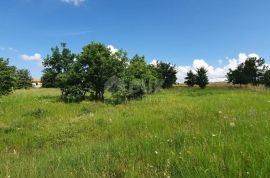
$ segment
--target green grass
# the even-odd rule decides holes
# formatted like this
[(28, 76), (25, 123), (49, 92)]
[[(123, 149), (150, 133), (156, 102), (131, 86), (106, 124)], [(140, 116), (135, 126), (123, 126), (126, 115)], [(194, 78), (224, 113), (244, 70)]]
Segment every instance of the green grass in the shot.
[(58, 178), (77, 177), (224, 177), (270, 177), (270, 91), (253, 91), (249, 89), (237, 89), (226, 87), (210, 87), (205, 90), (176, 87), (175, 88), (145, 97), (142, 101), (133, 101), (127, 104), (114, 106), (96, 102), (83, 102), (79, 104), (65, 104), (58, 99), (60, 92), (55, 89), (19, 90), (10, 96), (0, 98), (0, 177), (54, 177)]

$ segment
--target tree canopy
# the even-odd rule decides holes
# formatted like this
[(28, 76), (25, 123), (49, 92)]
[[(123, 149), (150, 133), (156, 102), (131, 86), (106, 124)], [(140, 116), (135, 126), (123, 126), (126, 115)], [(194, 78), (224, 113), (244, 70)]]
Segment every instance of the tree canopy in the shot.
[(118, 101), (136, 98), (141, 98), (143, 95), (155, 92), (160, 85), (160, 81), (164, 80), (162, 87), (167, 88), (172, 86), (176, 80), (176, 70), (174, 65), (161, 62), (156, 66), (147, 64), (144, 56), (135, 55), (133, 58), (129, 59), (126, 51), (122, 50), (113, 51), (101, 43), (92, 42), (84, 47), (83, 48), (81, 53), (77, 54), (72, 53), (63, 43), (60, 47), (52, 48), (52, 54), (47, 56), (44, 60), (44, 74), (42, 78), (44, 87), (59, 87), (62, 92), (62, 98), (65, 99), (79, 100), (84, 99), (87, 93), (90, 93), (90, 98), (97, 100), (104, 100), (104, 95), (106, 90), (110, 91), (113, 97)]
[(209, 82), (208, 80), (207, 71), (204, 67), (200, 67), (202, 68), (199, 68), (195, 71), (197, 72), (196, 79), (196, 84), (202, 89), (204, 89)]
[(9, 66), (9, 61), (8, 59), (0, 58), (0, 96), (3, 95), (7, 95), (12, 92), (14, 88), (16, 85), (16, 67), (12, 66)]
[(158, 61), (156, 65), (155, 66), (157, 73), (159, 79), (163, 81), (162, 88), (169, 88), (173, 86), (176, 82), (177, 78), (176, 76), (177, 72), (175, 65), (171, 64), (172, 63), (167, 63)]
[(185, 82), (184, 83), (190, 87), (193, 87), (196, 83), (196, 76), (192, 71), (191, 69), (187, 74), (187, 76), (185, 78)]
[(30, 74), (30, 71), (26, 69), (18, 69), (16, 72), (16, 88), (19, 89), (27, 89), (31, 87), (32, 87), (32, 78)]
[(265, 61), (263, 58), (247, 58), (246, 61), (238, 65), (236, 69), (235, 70), (229, 69), (229, 71), (226, 76), (227, 78), (228, 83), (236, 84), (240, 84), (240, 86), (244, 84), (251, 84), (255, 85), (262, 84), (263, 82), (264, 74), (266, 70)]

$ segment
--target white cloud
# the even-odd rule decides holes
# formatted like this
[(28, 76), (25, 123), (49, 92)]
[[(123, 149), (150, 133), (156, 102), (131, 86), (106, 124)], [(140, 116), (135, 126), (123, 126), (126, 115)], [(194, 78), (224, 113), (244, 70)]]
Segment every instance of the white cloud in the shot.
[(193, 62), (193, 68), (195, 68), (196, 69), (202, 67), (207, 68), (210, 66), (202, 59), (195, 59)]
[[(201, 67), (205, 67), (208, 71), (208, 75), (210, 83), (211, 82), (224, 82), (226, 79), (226, 74), (228, 73), (229, 69), (236, 69), (239, 64), (243, 62), (249, 57), (253, 57), (260, 58), (260, 56), (258, 54), (254, 53), (248, 54), (244, 53), (240, 53), (238, 56), (238, 58), (232, 58), (226, 57), (226, 59), (228, 62), (227, 64), (221, 67), (215, 67), (210, 65), (203, 59), (195, 59), (192, 66), (178, 66), (177, 68), (178, 72), (177, 74), (178, 82), (183, 83), (185, 78), (188, 71), (191, 70), (195, 72), (197, 68)], [(223, 63), (223, 60), (220, 60), (218, 61), (220, 65)], [(269, 67), (269, 64), (265, 64), (268, 65)]]
[(87, 0), (61, 0), (62, 2), (74, 5), (74, 6), (78, 6), (86, 1)]
[(119, 51), (118, 50), (117, 48), (116, 48), (112, 45), (108, 45), (107, 48), (110, 49), (113, 54)]
[(28, 61), (38, 61), (38, 62), (42, 61), (42, 57), (41, 54), (37, 53), (35, 53), (35, 54), (31, 56), (24, 54), (20, 56), (23, 60)]
[(156, 66), (158, 62), (158, 60), (157, 59), (153, 59), (150, 63), (152, 65)]

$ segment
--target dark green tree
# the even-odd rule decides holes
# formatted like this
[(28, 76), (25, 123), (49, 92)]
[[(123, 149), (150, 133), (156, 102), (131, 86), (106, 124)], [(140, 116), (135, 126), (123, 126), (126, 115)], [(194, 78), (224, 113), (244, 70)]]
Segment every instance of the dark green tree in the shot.
[(187, 76), (185, 78), (185, 82), (184, 83), (190, 87), (193, 87), (196, 83), (196, 76), (192, 71), (191, 69), (187, 74)]
[(264, 71), (265, 70), (264, 67), (265, 60), (262, 58), (248, 58), (244, 63), (244, 70), (243, 70), (245, 77), (246, 83), (250, 83), (254, 85), (258, 85), (258, 84), (262, 83), (262, 79)]
[(207, 70), (203, 67), (199, 68), (195, 71), (197, 71), (196, 80), (196, 84), (202, 89), (204, 89), (209, 82), (208, 81)]
[(266, 68), (264, 64), (265, 62), (266, 61), (262, 58), (248, 58), (246, 61), (238, 65), (236, 69), (234, 70), (230, 69), (226, 76), (227, 78), (228, 83), (236, 84), (240, 84), (240, 86), (244, 84), (250, 84), (257, 85), (263, 83), (263, 76), (265, 72)]
[(241, 86), (244, 84), (248, 84), (248, 81), (246, 75), (245, 77), (244, 67), (244, 63), (240, 64), (237, 68), (238, 69), (233, 70), (229, 69), (229, 71), (226, 76), (227, 78), (228, 83), (231, 83), (235, 85), (235, 84), (239, 84)]
[(32, 87), (32, 82), (31, 84), (32, 78), (30, 74), (30, 71), (26, 69), (20, 69), (16, 71), (16, 88), (19, 89), (27, 89), (31, 87)]
[(70, 65), (74, 62), (75, 58), (75, 54), (74, 54), (67, 48), (65, 43), (61, 43), (59, 48), (57, 45), (56, 47), (51, 49), (52, 53), (51, 56), (49, 55), (45, 58), (43, 64), (45, 68), (43, 72), (42, 83), (43, 83), (43, 87), (59, 87), (59, 84), (56, 79), (59, 73), (60, 74), (65, 73), (68, 69)]
[(76, 102), (80, 101), (84, 99), (87, 91), (89, 91), (89, 87), (85, 81), (85, 79), (83, 75), (81, 66), (79, 62), (75, 61), (69, 65), (66, 71), (61, 73), (57, 75), (56, 80), (59, 87), (61, 89), (62, 97), (63, 100), (69, 102)]
[(268, 70), (264, 73), (263, 82), (266, 87), (270, 87), (270, 70)]
[(94, 99), (99, 100), (104, 100), (105, 84), (111, 77), (115, 76), (120, 77), (125, 68), (125, 67), (127, 63), (127, 53), (121, 50), (115, 53), (114, 53), (102, 43), (98, 43), (92, 42), (92, 43), (88, 45), (83, 48), (83, 51), (79, 57), (79, 62), (81, 65), (83, 69), (83, 74), (88, 85), (91, 86), (91, 89), (94, 93)]
[(175, 65), (170, 64), (172, 63), (167, 63), (160, 61), (162, 62), (157, 62), (157, 64), (155, 66), (159, 80), (163, 81), (162, 88), (169, 88), (173, 86), (176, 82), (177, 78), (176, 76), (177, 72)]
[(58, 74), (59, 73), (56, 73), (53, 69), (47, 68), (44, 71), (43, 69), (43, 74), (41, 78), (42, 86), (42, 87), (47, 88), (56, 88), (57, 86), (56, 82), (56, 78)]
[(12, 92), (16, 84), (16, 67), (12, 66), (9, 66), (9, 61), (8, 59), (0, 58), (0, 96), (5, 95), (7, 95)]

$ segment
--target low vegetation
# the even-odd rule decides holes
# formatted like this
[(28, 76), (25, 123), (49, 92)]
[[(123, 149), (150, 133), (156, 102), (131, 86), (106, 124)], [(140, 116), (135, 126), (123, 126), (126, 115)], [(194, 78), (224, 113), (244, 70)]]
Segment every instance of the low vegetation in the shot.
[(269, 138), (270, 132), (269, 127), (270, 115), (269, 111), (270, 105), (270, 90), (254, 90), (242, 88), (220, 87), (209, 86), (204, 91), (197, 88), (174, 87), (145, 97), (140, 101), (133, 101), (115, 106), (99, 102), (84, 101), (80, 103), (72, 103), (66, 104), (59, 99), (60, 89), (44, 89), (18, 90), (10, 96), (0, 98), (0, 177), (129, 177), (269, 177), (270, 167), (270, 145)]

